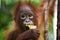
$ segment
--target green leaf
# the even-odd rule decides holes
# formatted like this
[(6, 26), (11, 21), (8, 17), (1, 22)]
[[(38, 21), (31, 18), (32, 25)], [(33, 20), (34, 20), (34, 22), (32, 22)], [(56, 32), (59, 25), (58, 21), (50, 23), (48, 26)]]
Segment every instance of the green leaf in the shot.
[(42, 0), (30, 0), (31, 3), (37, 6), (39, 6), (41, 4)]
[(3, 0), (1, 1), (7, 5), (12, 4), (18, 2), (18, 0)]

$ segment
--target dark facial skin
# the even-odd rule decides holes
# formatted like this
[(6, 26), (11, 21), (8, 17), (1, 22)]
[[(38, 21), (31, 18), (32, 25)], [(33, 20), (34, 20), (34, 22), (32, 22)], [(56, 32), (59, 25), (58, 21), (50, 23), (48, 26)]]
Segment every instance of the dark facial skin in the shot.
[(19, 12), (18, 10), (19, 18), (20, 23), (19, 24), (26, 30), (30, 28), (26, 27), (26, 25), (36, 25), (36, 20), (37, 22), (35, 14), (32, 10), (33, 9), (28, 6), (21, 6)]

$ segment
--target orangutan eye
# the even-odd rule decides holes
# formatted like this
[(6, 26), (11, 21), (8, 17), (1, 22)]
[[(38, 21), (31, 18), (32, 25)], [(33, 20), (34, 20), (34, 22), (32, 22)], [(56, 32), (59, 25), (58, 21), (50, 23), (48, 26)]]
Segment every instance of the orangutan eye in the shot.
[(20, 17), (21, 19), (25, 19), (27, 17), (25, 15), (21, 15)]
[(29, 14), (29, 16), (28, 14), (29, 18), (31, 18), (32, 20), (33, 16), (34, 15)]

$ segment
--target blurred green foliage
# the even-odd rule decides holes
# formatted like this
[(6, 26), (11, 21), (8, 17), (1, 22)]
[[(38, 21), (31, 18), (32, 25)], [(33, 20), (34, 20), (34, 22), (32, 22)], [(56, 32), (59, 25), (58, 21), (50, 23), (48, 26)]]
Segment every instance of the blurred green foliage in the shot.
[(51, 15), (49, 18), (49, 23), (48, 34), (48, 40), (54, 40), (54, 32), (53, 27), (54, 29), (53, 24), (53, 17)]
[(17, 2), (17, 0), (16, 1), (14, 0), (1, 0), (0, 4), (1, 2), (0, 14), (0, 40), (5, 40), (5, 31), (12, 26), (12, 20), (13, 22), (12, 15), (13, 12), (14, 6)]
[(7, 29), (7, 26), (10, 21), (12, 21), (12, 14), (13, 10), (12, 10), (14, 5), (14, 1), (11, 6), (11, 4), (9, 4), (9, 5), (5, 3), (4, 4), (5, 0), (4, 1), (2, 0), (1, 4), (2, 2), (1, 6), (0, 11), (0, 30), (4, 28), (5, 29)]

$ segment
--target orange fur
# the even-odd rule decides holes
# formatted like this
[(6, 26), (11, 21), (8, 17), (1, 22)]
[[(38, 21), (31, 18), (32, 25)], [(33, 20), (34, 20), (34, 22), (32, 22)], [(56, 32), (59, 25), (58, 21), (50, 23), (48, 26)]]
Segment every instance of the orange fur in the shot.
[(44, 5), (45, 1), (42, 1), (41, 5), (37, 6), (37, 7), (31, 3), (29, 2), (23, 2), (19, 1), (14, 10), (14, 18), (15, 18), (18, 10), (21, 5), (28, 5), (33, 8), (35, 13), (36, 13), (38, 22), (37, 25), (38, 23), (37, 27), (40, 31), (40, 38), (39, 36), (38, 40), (44, 40), (44, 33), (43, 35), (44, 31), (44, 12), (43, 14), (44, 9)]

